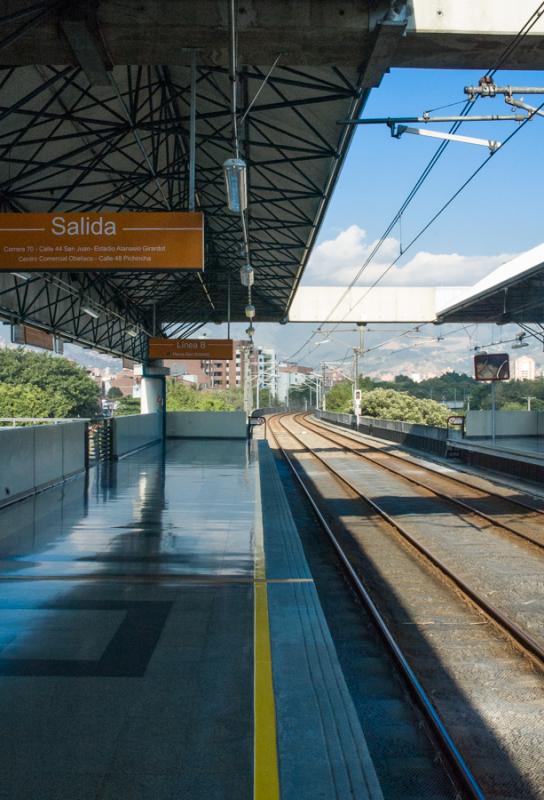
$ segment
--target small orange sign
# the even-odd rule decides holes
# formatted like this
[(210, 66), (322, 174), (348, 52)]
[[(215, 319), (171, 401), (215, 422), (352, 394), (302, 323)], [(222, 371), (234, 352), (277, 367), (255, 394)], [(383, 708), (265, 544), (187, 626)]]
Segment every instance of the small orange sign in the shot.
[(16, 325), (12, 327), (12, 342), (18, 344), (24, 344), (52, 351), (54, 350), (54, 339), (53, 335), (40, 329), (25, 325)]
[(72, 213), (55, 212), (51, 213), (0, 213), (0, 270), (39, 271), (80, 270), (204, 270), (204, 220), (201, 212), (126, 212)]
[(232, 360), (234, 356), (234, 349), (233, 340), (213, 339), (183, 339), (149, 338), (148, 356), (150, 360), (157, 359), (209, 360)]

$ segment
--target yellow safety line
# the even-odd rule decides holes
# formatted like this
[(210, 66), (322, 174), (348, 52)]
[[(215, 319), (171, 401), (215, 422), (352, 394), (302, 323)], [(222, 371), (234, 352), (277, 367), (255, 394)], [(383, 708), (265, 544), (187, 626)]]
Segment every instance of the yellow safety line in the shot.
[[(254, 800), (280, 800), (276, 729), (275, 701), (273, 679), (265, 559), (260, 497), (257, 498), (255, 534), (254, 601), (254, 794)], [(257, 485), (257, 495), (261, 494)]]
[(275, 703), (272, 673), (272, 667), (268, 611), (267, 584), (262, 581), (256, 581), (254, 587), (255, 626), (254, 641), (254, 800), (280, 800), (276, 732)]

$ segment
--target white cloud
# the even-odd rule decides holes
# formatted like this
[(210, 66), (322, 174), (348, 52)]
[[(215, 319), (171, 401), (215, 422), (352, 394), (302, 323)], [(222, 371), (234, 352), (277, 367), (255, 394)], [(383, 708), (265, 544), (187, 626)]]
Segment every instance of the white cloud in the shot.
[[(462, 255), (458, 253), (433, 253), (426, 251), (420, 251), (392, 266), (380, 281), (381, 285), (443, 286), (452, 285), (472, 285), (503, 263), (515, 254), (502, 254), (482, 256)], [(334, 238), (322, 242), (315, 248), (305, 273), (304, 285), (348, 285), (375, 247), (376, 241), (368, 242), (366, 231), (356, 225), (351, 225)], [(385, 241), (358, 281), (358, 286), (371, 285), (400, 253), (400, 247), (398, 239), (389, 236)]]

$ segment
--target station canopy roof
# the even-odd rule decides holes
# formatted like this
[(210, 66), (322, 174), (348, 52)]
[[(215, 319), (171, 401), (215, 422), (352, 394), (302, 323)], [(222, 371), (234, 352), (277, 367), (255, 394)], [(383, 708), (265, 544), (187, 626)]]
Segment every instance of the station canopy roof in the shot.
[[(188, 209), (190, 125), (191, 53), (186, 50), (175, 64), (111, 66), (96, 84), (80, 64), (35, 65), (27, 64), (0, 66), (0, 211), (135, 211)], [(231, 104), (231, 82), (226, 64), (207, 65), (196, 59), (196, 209), (205, 212), (205, 272), (143, 272), (37, 273), (25, 284), (7, 274), (0, 274), (0, 316), (6, 320), (27, 322), (111, 352), (141, 358), (145, 353), (145, 337), (126, 338), (127, 323), (148, 334), (153, 330), (186, 336), (208, 321), (226, 322), (230, 303), (231, 321), (245, 321), (246, 290), (240, 283), (239, 271), (243, 263), (241, 218), (227, 211), (222, 162), (234, 156)], [(362, 88), (360, 67), (290, 65), (288, 56), (281, 57), (265, 82), (271, 64), (241, 64), (238, 69), (238, 118), (240, 153), (248, 165), (248, 225), (251, 260), (255, 273), (253, 296), (257, 321), (280, 321), (285, 317), (321, 223), (354, 129), (338, 122), (358, 115), (370, 90)], [(113, 312), (97, 321), (82, 317), (77, 309), (82, 297)], [(215, 35), (225, 51), (229, 37), (224, 25)]]
[[(144, 360), (149, 332), (190, 335), (208, 321), (225, 322), (230, 304), (232, 321), (243, 320), (247, 294), (239, 281), (241, 231), (240, 218), (227, 213), (221, 164), (234, 154), (231, 106), (229, 0), (141, 0), (135, 4), (123, 0), (5, 0), (0, 11), (0, 211), (112, 211), (183, 210), (188, 208), (191, 60), (196, 62), (196, 206), (206, 217), (206, 267), (204, 273), (170, 272), (34, 273), (29, 282), (6, 273), (0, 274), (0, 319), (30, 324), (70, 340), (116, 354)], [(453, 25), (437, 31), (428, 3), (384, 0), (247, 0), (234, 3), (238, 48), (238, 119), (240, 154), (248, 163), (248, 226), (257, 321), (277, 321), (286, 318), (356, 128), (338, 122), (359, 116), (370, 91), (390, 67), (486, 68), (500, 56), (519, 28), (515, 15), (509, 21), (495, 14), (484, 16), (490, 29), (459, 30)], [(537, 28), (503, 62), (503, 68), (535, 67), (544, 37)], [(102, 312), (96, 320), (82, 313), (82, 305), (90, 302)], [(527, 18), (520, 6), (520, 25)]]
[(544, 244), (541, 244), (503, 264), (473, 286), (463, 291), (454, 303), (437, 309), (437, 322), (470, 322), (503, 324), (516, 323), (522, 325), (537, 325), (540, 329), (544, 323)]

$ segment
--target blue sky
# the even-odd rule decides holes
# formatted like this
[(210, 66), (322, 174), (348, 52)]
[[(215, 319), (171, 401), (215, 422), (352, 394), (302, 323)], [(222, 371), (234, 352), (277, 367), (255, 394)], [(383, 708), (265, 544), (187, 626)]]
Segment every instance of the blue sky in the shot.
[[(544, 118), (536, 118), (526, 125), (494, 157), (467, 188), (399, 262), (399, 268), (388, 274), (388, 283), (471, 285), (511, 256), (543, 242), (542, 206)], [(346, 284), (388, 224), (440, 143), (436, 140), (406, 135), (399, 140), (391, 138), (387, 126), (359, 126), (330, 205), (303, 283), (316, 286), (323, 283)], [(363, 117), (416, 116), (427, 110), (455, 102), (460, 105), (434, 112), (435, 116), (460, 113), (465, 100), (464, 85), (476, 84), (484, 71), (396, 70), (385, 76), (380, 87), (371, 93)], [(416, 336), (412, 352), (409, 338), (368, 355), (368, 368), (374, 371), (409, 371), (420, 363), (423, 370), (437, 369), (437, 364), (469, 370), (473, 343), (485, 344), (512, 337), (519, 329), (485, 326), (455, 335), (450, 333), (460, 326), (443, 327), (448, 340), (427, 346)], [(488, 155), (487, 148), (451, 142), (402, 220), (402, 241), (404, 246)], [(259, 325), (256, 340), (259, 344), (273, 344), (285, 355), (295, 352), (312, 330), (310, 326), (283, 327)], [(459, 133), (502, 141), (519, 125), (514, 122), (465, 123)], [(358, 283), (369, 285), (399, 252), (400, 231), (397, 226), (388, 245)], [(543, 73), (505, 71), (496, 74), (497, 85), (544, 85)], [(501, 97), (477, 100), (472, 114), (508, 114), (512, 112)], [(314, 364), (322, 358), (338, 358), (346, 349), (332, 343), (328, 348), (308, 348), (298, 357)], [(372, 346), (392, 336), (390, 330), (381, 334), (375, 325), (368, 345)], [(539, 344), (511, 355), (531, 353), (542, 364)], [(534, 106), (544, 100), (544, 96), (526, 98)], [(341, 336), (349, 344), (355, 344), (356, 334)], [(449, 124), (432, 124), (428, 127), (447, 131)], [(437, 335), (430, 326), (423, 331), (426, 337)]]
[[(471, 185), (417, 245), (439, 251), (488, 254), (529, 248), (541, 241), (541, 190), (544, 167), (542, 156), (544, 119), (534, 119), (500, 151)], [(320, 238), (332, 238), (337, 231), (355, 223), (367, 230), (370, 238), (377, 238), (402, 201), (439, 144), (434, 140), (406, 135), (399, 140), (392, 139), (386, 126), (359, 126), (341, 177), (335, 191)], [(477, 82), (481, 72), (442, 70), (393, 70), (370, 95), (363, 117), (418, 115), (426, 109), (464, 100), (463, 86)], [(434, 211), (487, 156), (488, 149), (452, 142), (404, 218), (403, 235), (408, 239)], [(464, 123), (460, 133), (484, 138), (504, 139), (518, 125), (509, 123)], [(498, 84), (544, 85), (544, 76), (538, 72), (501, 72), (495, 76)], [(478, 100), (474, 107), (475, 114), (510, 114), (510, 109), (501, 98)], [(435, 114), (457, 114), (463, 106), (459, 105)], [(527, 97), (527, 102), (538, 105), (538, 98)], [(433, 125), (437, 129), (447, 130), (448, 125)]]

